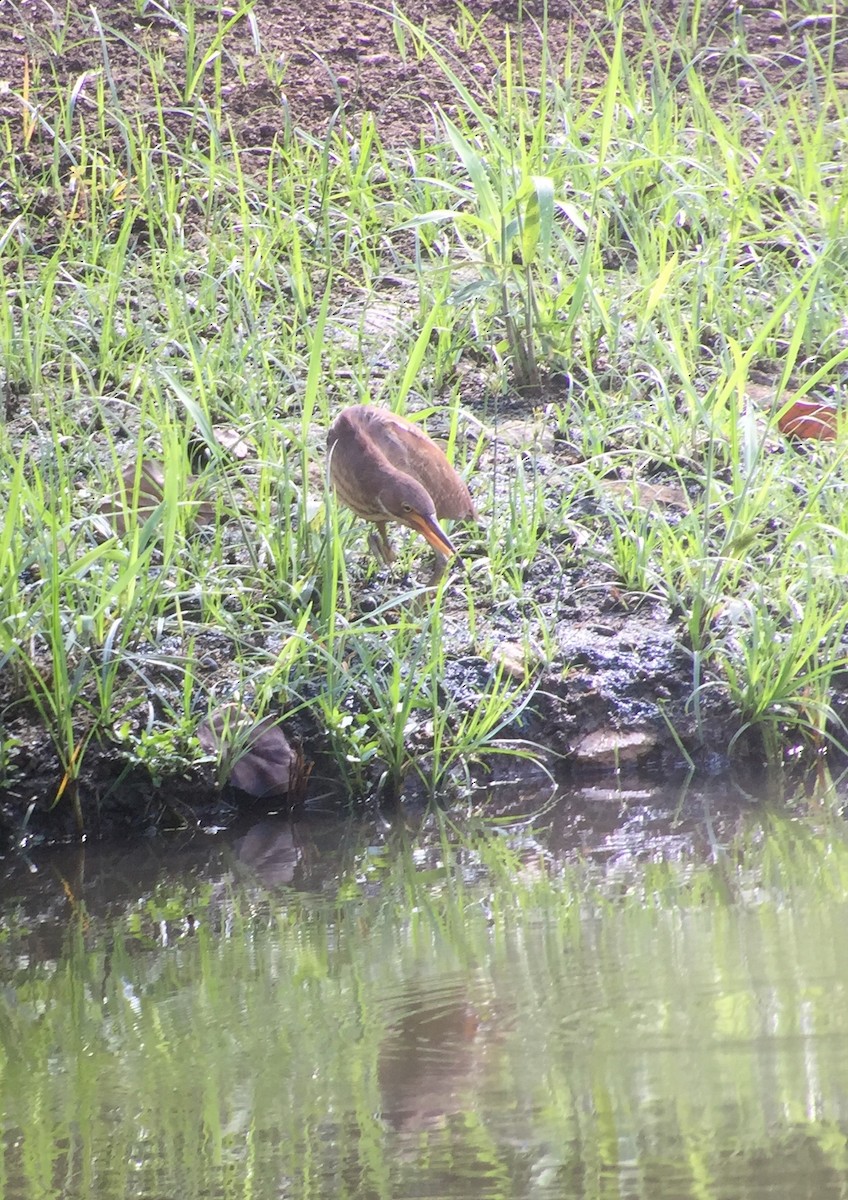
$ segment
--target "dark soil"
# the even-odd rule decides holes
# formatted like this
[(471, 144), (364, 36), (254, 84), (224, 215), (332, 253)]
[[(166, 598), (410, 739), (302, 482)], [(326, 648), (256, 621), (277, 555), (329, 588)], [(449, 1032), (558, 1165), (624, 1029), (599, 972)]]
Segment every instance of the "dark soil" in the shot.
[[(678, 738), (699, 767), (711, 773), (722, 768), (734, 716), (708, 691), (698, 713), (692, 710), (693, 664), (669, 612), (652, 600), (634, 608), (601, 571), (594, 579), (570, 568), (567, 541), (558, 562), (528, 563), (525, 582), (534, 602), (555, 613), (556, 660), (546, 671), (516, 733), (550, 747), (574, 772), (632, 765), (669, 775), (687, 765)], [(288, 122), (322, 137), (341, 112), (353, 126), (364, 111), (374, 114), (383, 143), (396, 148), (417, 143), (431, 135), (435, 105), (455, 103), (455, 93), (425, 59), (400, 55), (390, 17), (356, 0), (318, 0), (296, 5), (259, 1), (253, 10), (254, 26), (242, 19), (228, 35), (221, 65), (227, 106), (225, 114), (245, 149), (255, 147), (257, 169), (261, 171), (266, 149)], [(807, 6), (788, 0), (782, 11), (769, 0), (708, 3), (702, 25), (703, 70), (717, 95), (754, 104), (763, 77), (777, 79), (796, 65), (799, 45), (820, 33), (815, 21), (805, 20)], [(0, 82), (0, 116), (18, 129), (21, 115), (13, 95), (35, 62), (66, 88), (101, 64), (90, 60), (93, 24), (90, 6), (81, 4), (54, 7), (40, 0), (0, 1)], [(80, 788), (89, 827), (95, 833), (118, 824), (144, 828), (231, 812), (207, 779), (193, 774), (154, 782), (145, 772), (116, 767), (112, 750), (91, 746)], [(179, 27), (166, 2), (137, 7), (125, 0), (106, 0), (94, 6), (104, 32), (112, 77), (124, 103), (136, 105), (143, 121), (154, 121), (152, 80), (139, 75), (136, 44), (163, 56), (165, 86), (173, 86), (172, 126), (178, 134), (190, 118), (177, 107), (178, 83), (185, 78), (185, 51)], [(469, 17), (480, 23), (493, 53), (479, 39), (465, 52), (454, 34), (457, 7), (453, 0), (406, 0), (403, 12), (451, 51), (455, 68), (484, 97), (508, 29), (530, 64), (540, 57), (541, 0), (467, 3)], [(44, 758), (44, 736), (26, 736), (27, 714), (17, 709), (15, 734), (22, 748), (15, 764), (15, 787), (0, 797), (0, 821), (14, 834), (33, 802), (29, 828), (57, 833), (70, 826), (70, 805), (64, 802), (47, 811), (57, 789), (57, 764)], [(586, 102), (605, 80), (604, 47), (596, 41), (596, 31), (609, 29), (602, 0), (548, 0), (548, 34), (554, 62), (569, 35), (586, 45)], [(684, 6), (677, 0), (653, 0), (651, 16), (660, 44), (669, 43)], [(445, 685), (460, 689), (487, 665), (480, 660), (458, 658)], [(207, 44), (217, 31), (217, 6), (197, 5), (198, 39)], [(492, 640), (505, 642), (522, 615), (517, 601), (514, 611), (493, 616)], [(625, 5), (626, 45), (635, 55), (640, 50), (640, 7)], [(741, 37), (758, 71), (732, 70), (730, 49)], [(281, 87), (274, 86), (256, 52), (257, 37), (263, 58), (279, 64)], [(515, 396), (513, 416), (532, 411), (540, 401)], [(36, 179), (40, 147), (37, 133), (27, 150)], [(308, 740), (316, 731), (303, 728), (309, 758), (321, 751)], [(13, 697), (8, 683), (0, 688), (0, 703)], [(121, 810), (112, 790), (120, 773)], [(842, 38), (841, 51), (848, 61), (848, 38)], [(472, 380), (465, 401), (474, 407)], [(5, 210), (0, 178), (0, 214)]]
[[(318, 0), (302, 5), (260, 2), (252, 9), (263, 60), (279, 64), (282, 86), (275, 88), (256, 53), (253, 27), (244, 19), (228, 33), (222, 65), (226, 95), (226, 114), (244, 147), (266, 147), (286, 121), (322, 136), (341, 105), (349, 121), (366, 111), (374, 114), (382, 140), (390, 147), (416, 143), (431, 130), (435, 105), (451, 105), (456, 95), (425, 58), (400, 57), (392, 21), (380, 8), (353, 0)], [(483, 97), (509, 30), (513, 45), (521, 43), (526, 64), (533, 68), (540, 58), (540, 27), (546, 7), (548, 42), (554, 67), (569, 35), (585, 47), (587, 88), (602, 87), (606, 73), (603, 51), (611, 48), (604, 0), (547, 0), (469, 1), (466, 6), (494, 53), (482, 52), (479, 38), (467, 52), (455, 37), (456, 0), (409, 0), (400, 7), (407, 17), (451, 53), (454, 67)], [(804, 0), (784, 0), (783, 5), (764, 0), (710, 0), (704, 5), (698, 48), (708, 80), (712, 74), (714, 91), (726, 87), (729, 101), (741, 94), (748, 105), (755, 103), (759, 77), (778, 79), (798, 64), (804, 41), (818, 38), (826, 48), (832, 37), (832, 22), (812, 19)], [(0, 76), (15, 92), (21, 88), (24, 56), (41, 61), (59, 84), (71, 84), (85, 72), (99, 70), (87, 52), (93, 30), (90, 6), (68, 4), (70, 22), (63, 20), (64, 8), (42, 0), (0, 1)], [(95, 6), (108, 45), (110, 69), (123, 102), (134, 96), (139, 113), (150, 115), (153, 105), (152, 80), (138, 74), (137, 44), (163, 58), (162, 79), (173, 82), (175, 103), (185, 72), (184, 41), (167, 2), (143, 4), (141, 13), (123, 0), (105, 0)], [(678, 0), (653, 0), (649, 11), (660, 46), (670, 41), (686, 6)], [(643, 29), (639, 3), (624, 3), (625, 45), (636, 56), (641, 48)], [(208, 45), (217, 31), (217, 6), (197, 4), (198, 42)], [(757, 70), (730, 71), (731, 52), (741, 39)], [(0, 114), (19, 124), (19, 106), (0, 90)], [(848, 43), (842, 38), (841, 53), (848, 63)], [(172, 112), (175, 129), (180, 115)]]

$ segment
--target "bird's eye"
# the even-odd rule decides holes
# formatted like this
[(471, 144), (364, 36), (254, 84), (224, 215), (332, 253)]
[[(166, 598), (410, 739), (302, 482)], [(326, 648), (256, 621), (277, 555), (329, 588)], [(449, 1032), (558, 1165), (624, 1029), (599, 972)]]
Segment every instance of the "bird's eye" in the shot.
[(412, 510), (412, 506), (408, 503), (404, 502), (402, 506), (404, 512), (411, 512)]

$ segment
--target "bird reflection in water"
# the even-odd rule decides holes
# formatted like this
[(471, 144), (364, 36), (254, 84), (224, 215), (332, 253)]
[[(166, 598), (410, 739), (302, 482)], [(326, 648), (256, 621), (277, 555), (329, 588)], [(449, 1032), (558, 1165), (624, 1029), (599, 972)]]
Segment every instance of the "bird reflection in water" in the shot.
[(480, 1048), (477, 1036), (480, 1024), (479, 1014), (466, 995), (467, 980), (460, 984), (434, 990), (432, 986), (408, 989), (391, 1001), (398, 1013), (381, 1045), (378, 1067), (383, 1119), (398, 1131), (412, 1132), (440, 1128), (449, 1116), (462, 1112), (472, 1103), (479, 1068)]

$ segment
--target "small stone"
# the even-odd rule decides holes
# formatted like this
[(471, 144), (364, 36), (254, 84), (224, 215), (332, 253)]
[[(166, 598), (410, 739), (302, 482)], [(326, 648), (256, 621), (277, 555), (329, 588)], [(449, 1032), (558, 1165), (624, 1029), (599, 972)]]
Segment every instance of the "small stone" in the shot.
[(492, 662), (510, 677), (519, 680), (524, 680), (532, 666), (536, 663), (537, 657), (530, 648), (516, 642), (506, 641), (496, 647), (492, 654)]
[(616, 730), (610, 727), (604, 727), (583, 736), (571, 748), (572, 753), (579, 761), (599, 765), (616, 765), (635, 763), (657, 747), (658, 739), (656, 733), (647, 729)]

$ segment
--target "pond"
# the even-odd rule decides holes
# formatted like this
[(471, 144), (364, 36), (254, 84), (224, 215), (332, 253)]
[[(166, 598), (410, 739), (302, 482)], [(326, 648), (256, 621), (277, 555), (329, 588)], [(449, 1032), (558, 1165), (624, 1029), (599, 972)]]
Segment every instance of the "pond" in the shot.
[(845, 1197), (848, 1166), (848, 842), (840, 815), (822, 810), (813, 818), (719, 794), (675, 798), (585, 791), (532, 813), (501, 804), (498, 817), (395, 814), (391, 819), (268, 819), (230, 834), (174, 835), (128, 850), (81, 846), (36, 852), (11, 864), (4, 883), (0, 976), (0, 1194), (6, 1199), (91, 1197), (519, 1197), (632, 1198)]

